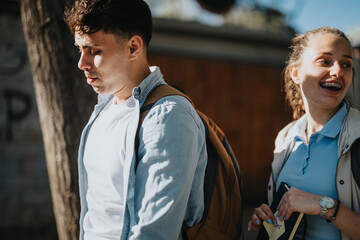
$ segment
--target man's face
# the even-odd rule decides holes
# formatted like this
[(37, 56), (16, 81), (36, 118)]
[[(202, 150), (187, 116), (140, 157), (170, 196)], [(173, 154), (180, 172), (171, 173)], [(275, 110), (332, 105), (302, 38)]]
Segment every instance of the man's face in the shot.
[(85, 34), (75, 33), (75, 44), (79, 49), (81, 55), (77, 66), (83, 71), (87, 79), (87, 83), (91, 85), (96, 93), (105, 94), (113, 94), (126, 88), (129, 83), (129, 56), (130, 52), (128, 46), (128, 41), (121, 39), (110, 33), (106, 33), (102, 30), (92, 34)]

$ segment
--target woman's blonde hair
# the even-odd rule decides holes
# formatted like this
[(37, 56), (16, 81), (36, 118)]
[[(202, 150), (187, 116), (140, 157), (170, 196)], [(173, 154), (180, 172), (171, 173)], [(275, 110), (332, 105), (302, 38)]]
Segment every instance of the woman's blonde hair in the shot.
[(293, 110), (293, 118), (294, 120), (298, 119), (305, 114), (305, 109), (300, 88), (299, 85), (295, 84), (291, 77), (290, 72), (290, 66), (295, 65), (301, 65), (302, 56), (305, 50), (308, 46), (309, 41), (312, 36), (319, 34), (332, 34), (343, 38), (351, 45), (350, 41), (344, 33), (338, 29), (330, 27), (322, 27), (307, 32), (304, 34), (298, 35), (293, 38), (289, 56), (286, 66), (283, 71), (285, 97), (286, 101)]

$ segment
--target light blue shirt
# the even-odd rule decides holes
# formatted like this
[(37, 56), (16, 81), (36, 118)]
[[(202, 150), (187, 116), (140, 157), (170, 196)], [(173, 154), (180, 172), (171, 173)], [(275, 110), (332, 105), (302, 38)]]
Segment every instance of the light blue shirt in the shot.
[[(188, 100), (180, 96), (169, 96), (161, 99), (151, 108), (144, 120), (139, 132), (139, 164), (135, 170), (136, 156), (134, 146), (139, 117), (137, 113), (129, 124), (125, 138), (124, 181), (125, 191), (124, 196), (126, 200), (122, 233), (119, 239), (124, 240), (144, 239), (171, 240), (181, 239), (180, 229), (184, 220), (190, 226), (200, 222), (204, 209), (203, 183), (207, 157), (205, 138), (205, 128), (200, 118)], [(90, 128), (101, 111), (112, 96), (106, 95), (99, 95), (99, 102), (95, 107), (88, 123), (82, 133), (78, 156), (81, 210), (80, 221), (80, 240), (83, 240), (83, 225), (84, 217), (89, 208), (86, 199), (86, 195), (88, 188), (88, 176), (83, 162), (84, 150)], [(151, 90), (158, 85), (165, 84), (159, 68), (151, 68), (152, 72), (139, 86), (133, 89), (133, 96), (135, 100), (135, 107), (138, 112)]]
[[(348, 112), (345, 102), (338, 111), (319, 132), (314, 133), (310, 136), (309, 143), (307, 144), (305, 131), (307, 126), (307, 120), (306, 115), (299, 119), (294, 127), (296, 130), (294, 135), (295, 143), (287, 161), (282, 170), (277, 181), (276, 188), (277, 190), (281, 182), (286, 182), (289, 186), (293, 186), (304, 191), (318, 195), (329, 196), (337, 200), (337, 194), (335, 178), (338, 159), (338, 140), (340, 129)], [(332, 224), (327, 222), (319, 216), (311, 215), (306, 215), (307, 224), (306, 233), (306, 239), (340, 239), (340, 231)]]

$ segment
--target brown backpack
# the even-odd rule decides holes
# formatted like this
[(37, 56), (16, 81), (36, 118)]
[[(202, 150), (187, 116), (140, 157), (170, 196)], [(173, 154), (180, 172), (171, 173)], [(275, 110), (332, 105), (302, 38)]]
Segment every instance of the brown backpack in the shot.
[[(196, 110), (202, 120), (206, 130), (206, 140), (208, 159), (205, 173), (204, 188), (204, 202), (205, 206), (202, 220), (197, 224), (193, 226), (187, 226), (184, 220), (182, 228), (182, 236), (184, 240), (190, 240), (194, 239), (199, 240), (237, 240), (242, 238), (242, 201), (241, 197), (242, 177), (238, 163), (223, 132), (209, 117), (197, 110)], [(149, 109), (160, 99), (166, 96), (175, 95), (183, 96), (193, 104), (189, 97), (180, 91), (168, 85), (160, 85), (153, 90), (147, 98), (140, 111), (140, 117), (138, 131)], [(138, 149), (138, 133), (136, 139), (136, 149)]]

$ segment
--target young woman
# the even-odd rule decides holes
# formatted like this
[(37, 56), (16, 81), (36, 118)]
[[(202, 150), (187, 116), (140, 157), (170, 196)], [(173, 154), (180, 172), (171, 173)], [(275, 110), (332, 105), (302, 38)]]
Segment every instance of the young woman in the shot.
[(248, 230), (259, 229), (262, 220), (277, 225), (277, 220), (289, 219), (294, 212), (301, 212), (305, 214), (306, 222), (305, 239), (360, 239), (360, 190), (352, 176), (350, 149), (355, 140), (360, 138), (360, 112), (351, 107), (344, 97), (353, 78), (353, 54), (350, 42), (343, 32), (335, 28), (323, 27), (308, 32), (293, 39), (292, 49), (284, 74), (286, 98), (293, 110), (294, 121), (280, 131), (275, 142), (274, 157), (268, 191), (269, 204), (273, 202), (274, 195), (281, 182), (286, 182), (291, 188), (281, 199), (278, 206), (278, 215), (275, 217), (268, 204), (263, 204), (255, 209), (248, 224)]

